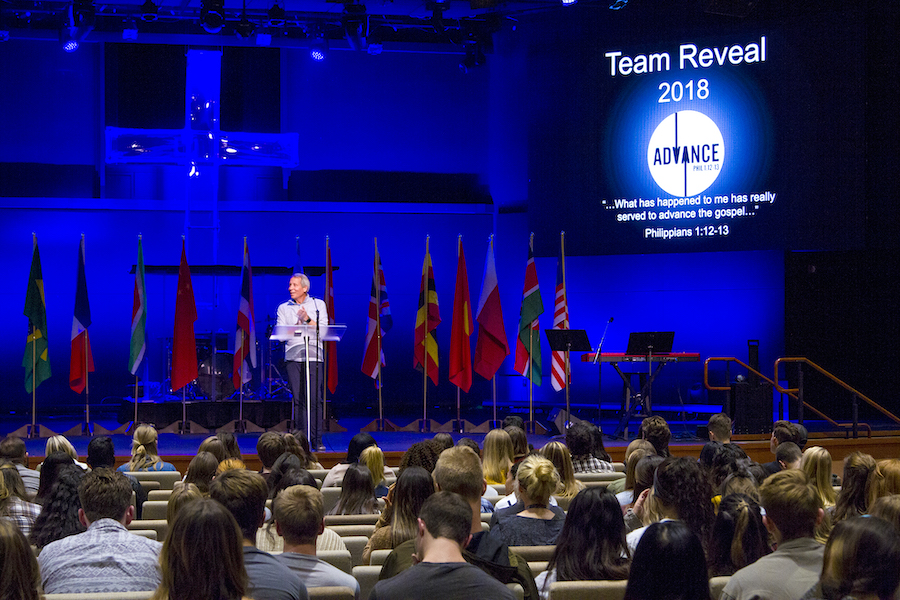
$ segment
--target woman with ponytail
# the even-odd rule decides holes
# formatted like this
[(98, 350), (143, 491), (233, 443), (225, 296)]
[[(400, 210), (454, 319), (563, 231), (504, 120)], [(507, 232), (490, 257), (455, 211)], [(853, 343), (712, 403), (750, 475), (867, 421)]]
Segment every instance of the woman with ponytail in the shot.
[(131, 460), (117, 469), (121, 471), (128, 472), (137, 471), (177, 471), (173, 464), (163, 461), (158, 455), (157, 445), (158, 435), (155, 429), (147, 424), (137, 427), (133, 435), (132, 454)]
[(520, 463), (514, 485), (519, 502), (508, 508), (494, 513), (491, 524), (491, 535), (510, 546), (529, 545), (554, 545), (562, 530), (565, 519), (565, 513), (557, 507), (549, 506), (550, 497), (558, 488), (560, 479), (555, 467), (549, 460), (539, 455), (531, 455)]
[(763, 523), (759, 504), (751, 497), (741, 494), (731, 494), (722, 498), (710, 538), (708, 550), (709, 577), (731, 575), (770, 552), (767, 531)]

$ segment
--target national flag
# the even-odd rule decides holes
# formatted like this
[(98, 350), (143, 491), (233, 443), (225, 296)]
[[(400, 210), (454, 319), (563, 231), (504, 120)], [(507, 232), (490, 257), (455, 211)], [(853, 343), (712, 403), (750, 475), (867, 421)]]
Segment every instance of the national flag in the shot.
[(71, 350), (69, 384), (71, 389), (77, 393), (84, 391), (87, 381), (87, 372), (94, 372), (94, 367), (88, 332), (88, 328), (91, 323), (91, 317), (86, 283), (85, 268), (85, 240), (83, 234), (79, 246), (74, 313), (71, 334)]
[(137, 375), (138, 371), (146, 353), (146, 301), (145, 272), (142, 248), (142, 242), (139, 235), (138, 258), (135, 273), (135, 278), (132, 317), (129, 363), (129, 370), (132, 375)]
[(176, 391), (194, 381), (198, 376), (198, 367), (194, 329), (194, 323), (197, 319), (196, 305), (192, 288), (190, 268), (187, 262), (185, 244), (183, 239), (182, 251), (177, 288), (177, 294), (175, 310), (174, 337), (172, 355), (171, 384), (172, 390)]
[[(333, 268), (329, 243), (329, 239), (326, 235), (326, 243), (325, 296), (326, 309), (329, 319), (329, 325), (334, 325), (336, 322), (335, 317), (334, 300), (333, 277)], [(337, 342), (328, 340), (325, 344), (326, 360), (326, 374), (327, 386), (330, 393), (334, 394), (338, 383), (337, 346)]]
[(371, 290), (364, 357), (362, 365), (362, 372), (376, 380), (376, 384), (379, 377), (381, 367), (385, 365), (382, 342), (384, 335), (392, 328), (392, 319), (386, 286), (386, 282), (382, 262), (378, 252), (376, 239), (373, 272), (373, 282)]
[(26, 371), (25, 382), (26, 391), (30, 393), (44, 381), (52, 375), (48, 355), (47, 324), (45, 298), (40, 259), (37, 238), (33, 235), (33, 254), (25, 300), (24, 314), (29, 320), (29, 332), (22, 364)]
[(529, 242), (528, 259), (526, 265), (526, 271), (516, 347), (515, 370), (524, 376), (528, 377), (536, 385), (541, 385), (541, 361), (539, 327), (538, 318), (543, 312), (543, 310), (533, 252), (533, 233)]
[(414, 366), (420, 370), (424, 368), (427, 375), (436, 386), (438, 379), (438, 345), (433, 332), (441, 321), (439, 313), (438, 299), (435, 286), (432, 263), (426, 238), (426, 253), (423, 265), (421, 284), (414, 339), (415, 344), (414, 359)]
[(470, 342), (469, 338), (473, 329), (472, 315), (466, 265), (461, 235), (458, 239), (458, 261), (457, 274), (451, 330), (450, 360), (450, 381), (463, 391), (468, 392), (472, 383), (472, 366)]
[[(565, 283), (565, 269), (564, 236), (561, 236), (560, 256), (558, 260), (554, 314), (553, 329), (565, 330), (569, 329), (567, 301)], [(565, 353), (561, 351), (553, 351), (551, 360), (552, 386), (556, 391), (560, 391), (568, 385), (568, 379), (566, 375), (566, 360)]]
[(492, 379), (504, 360), (510, 353), (504, 326), (493, 247), (493, 236), (491, 236), (486, 257), (483, 284), (476, 315), (476, 319), (479, 324), (475, 354), (474, 371), (486, 379)]
[(244, 241), (241, 291), (238, 310), (233, 363), (233, 382), (235, 389), (240, 390), (243, 383), (250, 381), (251, 375), (245, 361), (249, 359), (250, 364), (254, 369), (257, 365), (256, 338), (252, 280), (252, 270), (249, 257), (248, 243), (245, 236)]

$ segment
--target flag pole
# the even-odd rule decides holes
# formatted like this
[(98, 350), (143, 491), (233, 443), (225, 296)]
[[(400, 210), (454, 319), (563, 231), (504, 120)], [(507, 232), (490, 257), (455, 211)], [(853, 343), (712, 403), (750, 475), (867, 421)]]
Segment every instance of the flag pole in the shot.
[(137, 375), (135, 375), (135, 395), (134, 410), (134, 414), (133, 427), (136, 428), (138, 422), (137, 417), (138, 411), (137, 407), (138, 403), (138, 389), (139, 379)]
[(34, 326), (30, 322), (32, 335), (32, 422), (30, 438), (34, 439), (39, 437), (36, 424), (36, 387), (35, 383), (36, 377), (36, 339), (34, 336)]
[[(138, 425), (138, 396), (139, 378), (136, 371), (135, 374), (135, 390), (134, 413), (134, 417), (132, 426), (132, 430), (136, 429)], [(142, 234), (138, 234), (139, 244), (139, 249), (141, 249), (140, 247), (142, 239)], [(138, 277), (139, 265), (135, 265), (136, 277)], [(141, 258), (142, 256), (142, 250), (141, 252)], [(143, 263), (141, 259), (141, 265)]]
[[(570, 401), (570, 351), (568, 345), (565, 354), (565, 363), (564, 378), (565, 388), (566, 410), (566, 426), (571, 422)], [(561, 265), (563, 289), (566, 295), (566, 303), (565, 307), (567, 312), (568, 306), (566, 280), (565, 255), (565, 232), (561, 230)], [(567, 329), (569, 328), (568, 315), (566, 315), (566, 321), (564, 324)]]
[[(461, 390), (457, 385), (456, 402), (457, 414), (456, 425), (455, 429), (460, 433), (464, 433), (464, 427), (461, 418)], [(459, 262), (462, 234), (458, 234), (457, 254), (457, 258)]]
[[(533, 328), (534, 322), (529, 324), (529, 353), (528, 368), (529, 390), (529, 419), (526, 429), (528, 433), (535, 433), (533, 413), (533, 387), (534, 389), (533, 376), (534, 359), (533, 352)], [(533, 243), (534, 233), (531, 231), (530, 240), (530, 247), (533, 248)]]
[[(427, 371), (428, 355), (427, 347), (428, 327), (428, 323), (429, 293), (426, 279), (427, 275), (427, 270), (423, 275), (424, 294), (425, 308), (423, 327), (424, 327), (423, 344), (423, 358), (422, 362), (423, 372), (423, 416), (420, 429), (420, 432), (427, 432), (429, 429), (427, 423), (427, 385), (428, 375)], [(428, 260), (429, 244), (430, 236), (426, 234), (426, 261)]]
[(381, 304), (381, 279), (379, 269), (380, 264), (376, 238), (374, 238), (375, 250), (373, 273), (373, 279), (376, 289), (375, 326), (376, 346), (377, 352), (376, 356), (378, 373), (377, 378), (379, 417), (377, 427), (378, 431), (385, 431), (385, 425), (383, 411), (382, 388), (383, 387), (382, 372), (382, 346), (380, 318)]
[[(327, 415), (328, 397), (327, 399), (328, 389), (328, 343), (323, 343), (324, 376), (323, 379), (323, 421), (324, 421), (326, 430), (327, 430), (329, 421)], [(326, 300), (326, 309), (329, 292), (327, 284), (329, 280), (329, 275), (328, 270), (330, 265), (326, 264), (326, 271), (325, 275), (326, 287), (324, 295)], [(325, 235), (325, 243), (326, 257), (328, 256), (329, 248), (329, 236)]]

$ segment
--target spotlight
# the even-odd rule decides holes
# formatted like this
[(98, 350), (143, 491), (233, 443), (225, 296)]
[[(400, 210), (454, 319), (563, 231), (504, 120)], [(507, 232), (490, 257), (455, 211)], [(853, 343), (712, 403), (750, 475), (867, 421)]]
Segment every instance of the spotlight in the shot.
[(122, 32), (122, 36), (123, 40), (132, 41), (137, 40), (138, 36), (138, 29), (134, 19), (130, 19), (126, 21)]
[(276, 3), (268, 10), (268, 18), (269, 26), (274, 27), (280, 27), (285, 25), (285, 10), (280, 5)]
[(79, 47), (79, 42), (76, 36), (77, 29), (69, 26), (65, 26), (60, 29), (60, 43), (63, 50), (68, 53), (75, 52)]
[(200, 24), (207, 33), (214, 34), (218, 33), (222, 30), (225, 21), (224, 16), (224, 0), (201, 0)]
[(327, 40), (324, 35), (325, 34), (320, 33), (316, 37), (310, 44), (309, 48), (309, 52), (311, 59), (317, 62), (322, 62), (327, 58), (328, 48)]
[(562, 5), (565, 6), (571, 6), (577, 3), (577, 0), (561, 0)]
[(255, 30), (255, 25), (247, 19), (246, 14), (244, 14), (241, 19), (240, 22), (235, 25), (235, 33), (239, 38), (248, 39), (252, 36)]
[(155, 22), (158, 18), (158, 8), (156, 4), (154, 4), (153, 0), (145, 0), (141, 7), (141, 19), (145, 22)]
[(613, 0), (609, 6), (609, 9), (614, 10), (619, 10), (623, 8), (628, 4), (628, 0)]

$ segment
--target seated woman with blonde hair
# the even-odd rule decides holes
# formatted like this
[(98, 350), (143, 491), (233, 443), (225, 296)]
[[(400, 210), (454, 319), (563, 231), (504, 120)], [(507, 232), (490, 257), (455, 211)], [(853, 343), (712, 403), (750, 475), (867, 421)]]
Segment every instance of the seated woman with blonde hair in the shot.
[(140, 471), (176, 471), (175, 466), (159, 458), (157, 446), (158, 434), (152, 426), (146, 425), (140, 425), (134, 432), (132, 445), (131, 460), (116, 470), (125, 472)]
[[(58, 435), (48, 438), (45, 448), (45, 457), (56, 452), (63, 452), (70, 456), (76, 465), (86, 471), (90, 470), (89, 466), (85, 463), (80, 461), (77, 453), (70, 441), (64, 435)], [(37, 465), (37, 470), (40, 471), (43, 463)]]
[(556, 496), (562, 498), (573, 498), (586, 486), (575, 478), (571, 455), (567, 447), (559, 441), (554, 441), (547, 444), (542, 448), (541, 453), (544, 457), (551, 461), (559, 474), (560, 480), (558, 488), (555, 492)]
[(483, 472), (488, 484), (505, 484), (507, 473), (514, 460), (514, 451), (512, 439), (504, 429), (493, 429), (485, 437), (483, 447)]
[(492, 515), (490, 535), (510, 546), (525, 545), (554, 545), (562, 530), (566, 515), (561, 509), (549, 505), (550, 496), (557, 490), (560, 479), (556, 469), (550, 461), (540, 455), (531, 455), (519, 464), (515, 486), (519, 502), (508, 508), (497, 511)]

